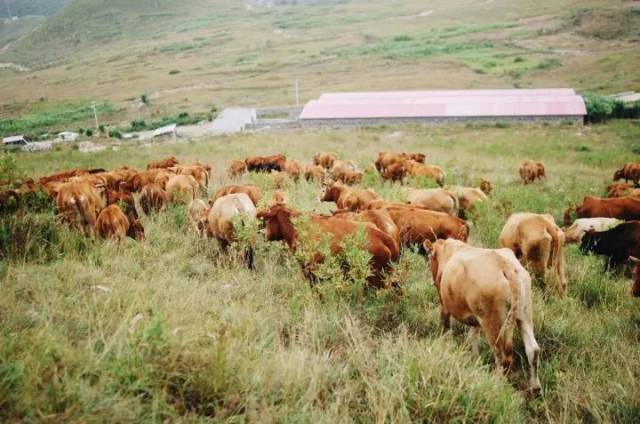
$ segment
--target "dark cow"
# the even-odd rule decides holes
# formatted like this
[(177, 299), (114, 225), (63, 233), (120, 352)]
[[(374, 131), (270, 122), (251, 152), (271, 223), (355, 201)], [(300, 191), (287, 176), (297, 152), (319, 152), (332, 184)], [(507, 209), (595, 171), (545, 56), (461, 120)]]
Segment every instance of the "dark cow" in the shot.
[(615, 268), (625, 263), (630, 256), (636, 257), (640, 257), (640, 221), (630, 221), (621, 224), (609, 230), (600, 232), (589, 231), (583, 237), (580, 248), (583, 253), (592, 253), (608, 257), (606, 269)]
[(636, 220), (640, 219), (640, 198), (633, 196), (626, 196), (615, 198), (602, 198), (591, 196), (584, 197), (583, 204), (565, 210), (564, 219), (565, 228), (571, 226), (571, 212), (574, 210), (578, 218), (596, 218), (600, 217), (609, 218), (614, 218), (624, 220)]

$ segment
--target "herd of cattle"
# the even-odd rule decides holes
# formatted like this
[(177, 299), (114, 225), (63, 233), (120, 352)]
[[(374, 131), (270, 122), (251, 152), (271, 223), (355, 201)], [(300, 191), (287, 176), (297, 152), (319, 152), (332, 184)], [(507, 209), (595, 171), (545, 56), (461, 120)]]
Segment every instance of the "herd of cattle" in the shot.
[[(304, 244), (327, 238), (332, 254), (341, 255), (346, 238), (362, 230), (367, 239), (363, 246), (371, 255), (368, 286), (379, 289), (400, 285), (393, 271), (403, 248), (414, 248), (427, 257), (440, 300), (443, 325), (448, 329), (451, 316), (472, 327), (474, 336), (482, 329), (493, 350), (497, 365), (505, 372), (510, 369), (513, 359), (512, 336), (517, 323), (521, 331), (530, 368), (530, 389), (539, 390), (538, 367), (539, 347), (534, 336), (530, 270), (540, 281), (553, 280), (559, 297), (566, 292), (563, 248), (566, 243), (580, 243), (581, 251), (607, 256), (607, 268), (619, 266), (640, 256), (640, 190), (635, 188), (640, 180), (640, 164), (628, 164), (614, 174), (614, 182), (624, 178), (625, 183), (615, 183), (608, 188), (609, 198), (587, 196), (582, 203), (565, 211), (563, 230), (550, 214), (516, 213), (509, 217), (499, 237), (500, 249), (478, 248), (467, 243), (470, 228), (465, 219), (472, 213), (475, 205), (488, 200), (492, 187), (490, 182), (481, 179), (479, 187), (444, 186), (445, 172), (439, 167), (426, 164), (425, 154), (380, 152), (374, 164), (380, 178), (403, 182), (408, 177), (424, 177), (434, 180), (441, 188), (426, 189), (402, 188), (406, 202), (387, 202), (372, 190), (359, 187), (364, 174), (353, 161), (341, 161), (335, 153), (325, 152), (315, 155), (311, 164), (305, 167), (283, 155), (232, 160), (228, 171), (230, 178), (237, 179), (247, 172), (265, 172), (271, 174), (278, 188), (286, 187), (285, 181), (305, 179), (322, 187), (321, 201), (335, 203), (337, 208), (330, 216), (307, 213), (288, 207), (289, 195), (280, 189), (273, 192), (270, 200), (261, 202), (263, 194), (259, 186), (240, 182), (220, 188), (206, 201), (200, 197), (208, 194), (212, 167), (200, 163), (183, 164), (173, 157), (150, 163), (144, 171), (123, 167), (108, 171), (101, 169), (75, 169), (27, 181), (18, 188), (0, 193), (0, 204), (19, 203), (26, 194), (42, 191), (49, 196), (62, 220), (89, 236), (120, 240), (127, 236), (141, 241), (145, 236), (137, 209), (148, 215), (158, 214), (171, 202), (188, 203), (188, 220), (201, 237), (213, 237), (225, 248), (237, 241), (238, 225), (254, 221), (268, 241), (284, 241), (292, 254)], [(519, 171), (523, 183), (527, 184), (546, 177), (544, 164), (525, 160)], [(312, 251), (302, 263), (304, 276), (314, 285), (318, 279), (314, 271), (326, 258), (318, 251)], [(298, 217), (306, 217), (315, 231), (301, 234), (296, 224)], [(640, 264), (634, 270), (633, 296), (640, 296)], [(253, 248), (250, 242), (245, 252), (245, 264), (253, 269)]]

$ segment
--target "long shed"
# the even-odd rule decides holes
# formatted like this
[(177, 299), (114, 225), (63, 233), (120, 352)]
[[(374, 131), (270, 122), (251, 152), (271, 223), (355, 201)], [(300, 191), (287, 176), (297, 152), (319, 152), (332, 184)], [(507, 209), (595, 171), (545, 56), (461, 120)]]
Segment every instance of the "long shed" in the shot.
[(300, 116), (300, 121), (303, 125), (336, 126), (382, 124), (412, 122), (430, 124), (461, 121), (560, 121), (566, 120), (583, 123), (586, 112), (584, 100), (572, 89), (519, 89), (408, 91), (325, 93), (319, 99), (308, 102)]

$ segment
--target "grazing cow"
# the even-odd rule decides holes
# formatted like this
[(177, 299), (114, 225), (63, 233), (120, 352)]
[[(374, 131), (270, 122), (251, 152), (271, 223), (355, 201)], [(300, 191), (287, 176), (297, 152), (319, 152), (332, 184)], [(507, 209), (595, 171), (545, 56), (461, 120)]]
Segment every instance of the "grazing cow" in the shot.
[(233, 179), (241, 176), (247, 171), (247, 167), (245, 162), (241, 160), (231, 160), (228, 172), (229, 177)]
[[(398, 260), (399, 254), (396, 242), (389, 236), (372, 225), (333, 217), (310, 216), (312, 227), (317, 231), (310, 236), (315, 242), (320, 240), (328, 234), (330, 238), (330, 247), (332, 254), (337, 255), (341, 254), (343, 249), (342, 242), (347, 236), (355, 235), (362, 227), (366, 233), (367, 241), (363, 247), (372, 255), (370, 263), (372, 273), (367, 279), (368, 284), (375, 288), (385, 288), (385, 275), (392, 270), (392, 263)], [(305, 243), (311, 240), (299, 240), (297, 231), (290, 218), (299, 216), (302, 214), (283, 205), (274, 205), (269, 210), (258, 212), (258, 218), (264, 221), (266, 225), (265, 236), (268, 241), (275, 241), (284, 240), (292, 253), (296, 251), (298, 243)], [(310, 281), (312, 285), (318, 281), (314, 271), (316, 265), (323, 262), (325, 258), (320, 252), (312, 252), (303, 265), (303, 273)]]
[(621, 219), (622, 220), (635, 220), (640, 219), (640, 198), (635, 196), (625, 196), (617, 198), (602, 198), (591, 196), (586, 196), (582, 204), (567, 209), (564, 214), (564, 223), (565, 227), (571, 226), (571, 212), (574, 210), (578, 218), (595, 218), (600, 217)]
[(419, 163), (425, 164), (426, 159), (426, 155), (419, 153), (402, 153), (384, 152), (380, 152), (377, 158), (374, 163), (377, 170), (382, 175), (389, 166), (393, 164), (400, 164), (406, 160), (413, 160)]
[(217, 199), (230, 194), (241, 193), (247, 194), (256, 207), (263, 195), (260, 187), (254, 184), (242, 184), (240, 185), (232, 185), (224, 187), (218, 190), (214, 195), (209, 202), (210, 205), (213, 205)]
[(447, 190), (441, 189), (419, 189), (409, 188), (402, 191), (406, 196), (406, 200), (410, 205), (429, 210), (446, 213), (453, 216), (458, 216), (459, 208), (458, 198)]
[(385, 180), (392, 181), (399, 181), (402, 183), (405, 178), (407, 177), (408, 173), (407, 169), (402, 161), (401, 163), (393, 163), (384, 168), (381, 173), (381, 177)]
[(541, 179), (546, 177), (545, 169), (544, 165), (540, 162), (525, 160), (521, 165), (519, 172), (521, 178), (524, 184), (533, 183), (537, 179)]
[(323, 167), (325, 169), (331, 169), (336, 161), (338, 160), (338, 154), (331, 152), (322, 152), (314, 155), (313, 158), (313, 164), (319, 166)]
[(66, 182), (69, 178), (83, 175), (99, 173), (106, 171), (103, 169), (93, 169), (89, 170), (85, 169), (75, 169), (71, 170), (65, 171), (47, 176), (41, 177), (39, 180), (40, 185), (44, 186), (51, 182)]
[(159, 213), (166, 205), (169, 201), (169, 197), (167, 193), (160, 184), (155, 183), (151, 183), (144, 186), (141, 191), (140, 198), (140, 204), (144, 213), (147, 215), (154, 213)]
[(178, 160), (173, 156), (171, 156), (158, 161), (153, 161), (148, 164), (146, 168), (148, 170), (152, 169), (169, 168), (173, 167), (179, 164)]
[(634, 189), (634, 185), (627, 183), (615, 183), (607, 186), (607, 197), (612, 198), (618, 197), (622, 197), (628, 195), (631, 190)]
[(414, 160), (406, 160), (402, 163), (406, 170), (407, 175), (413, 177), (423, 177), (434, 180), (439, 186), (443, 186), (446, 175), (442, 168), (437, 166), (429, 165), (425, 165)]
[(281, 154), (277, 154), (279, 155), (275, 155), (264, 157), (258, 156), (245, 159), (245, 163), (249, 172), (260, 172), (283, 171), (287, 160), (285, 156)]
[(203, 236), (206, 228), (207, 222), (206, 224), (209, 207), (203, 200), (199, 199), (195, 199), (189, 204), (188, 211), (188, 218), (190, 223), (194, 230), (199, 236)]
[[(253, 202), (248, 195), (241, 193), (234, 193), (218, 198), (212, 205), (207, 214), (206, 229), (208, 235), (217, 239), (224, 250), (235, 241), (237, 236), (237, 230), (234, 226), (234, 222), (244, 225), (251, 221), (255, 220), (257, 212)], [(245, 264), (250, 269), (254, 269), (254, 251), (253, 246), (248, 246), (244, 256)]]
[(287, 159), (284, 166), (283, 172), (285, 172), (289, 177), (295, 181), (299, 180), (302, 174), (302, 168), (298, 161)]
[(109, 190), (119, 190), (121, 184), (131, 177), (136, 174), (136, 171), (125, 167), (111, 171), (94, 174), (101, 179)]
[(138, 219), (139, 217), (136, 209), (135, 202), (133, 195), (129, 192), (123, 191), (119, 191), (111, 190), (107, 189), (105, 192), (106, 206), (117, 204), (122, 208), (129, 221), (133, 221)]
[(107, 187), (107, 181), (106, 176), (105, 178), (101, 172), (97, 174), (88, 174), (76, 176), (69, 178), (66, 182), (72, 182), (87, 183), (97, 188), (102, 188)]
[(584, 253), (592, 253), (609, 257), (605, 269), (615, 268), (625, 263), (630, 256), (636, 257), (640, 257), (640, 221), (632, 221), (622, 223), (606, 231), (598, 232), (589, 231), (583, 236), (580, 249)]
[(169, 168), (169, 170), (179, 175), (191, 175), (196, 181), (204, 193), (206, 193), (209, 185), (209, 175), (211, 167), (207, 165), (193, 164), (195, 165), (180, 165), (173, 167)]
[(397, 243), (399, 249), (399, 229), (391, 217), (388, 211), (384, 209), (377, 209), (373, 210), (369, 210), (358, 212), (354, 212), (347, 210), (337, 210), (332, 213), (337, 218), (345, 219), (354, 221), (370, 223), (388, 235)]
[(278, 171), (272, 171), (269, 175), (271, 179), (273, 186), (277, 189), (284, 189), (288, 187), (292, 182), (288, 174), (284, 172)]
[(304, 177), (307, 181), (311, 181), (317, 184), (322, 184), (325, 178), (326, 173), (326, 169), (319, 165), (308, 165), (305, 169)]
[(613, 177), (613, 181), (617, 181), (623, 179), (628, 182), (628, 181), (632, 181), (636, 186), (640, 180), (640, 163), (627, 163), (620, 169), (615, 172)]
[(564, 231), (567, 244), (574, 243), (580, 243), (584, 235), (589, 231), (600, 232), (608, 230), (624, 222), (614, 218), (581, 218), (574, 221), (570, 227)]
[(631, 290), (632, 297), (640, 297), (640, 260), (635, 257), (629, 257), (629, 260), (634, 263), (633, 272), (633, 282)]
[(476, 204), (484, 201), (488, 200), (487, 194), (483, 190), (479, 188), (468, 187), (458, 186), (451, 186), (446, 189), (458, 199), (460, 210), (460, 216), (464, 216), (466, 212), (471, 211)]
[(514, 213), (507, 221), (499, 237), (500, 247), (512, 249), (516, 256), (524, 266), (530, 265), (535, 275), (544, 281), (546, 277), (547, 270), (553, 270), (558, 293), (562, 298), (566, 290), (566, 281), (564, 267), (564, 255), (563, 251), (565, 240), (562, 230), (556, 225), (553, 217), (547, 214), (521, 213)]
[(335, 202), (339, 210), (340, 209), (346, 209), (352, 211), (366, 210), (372, 201), (379, 199), (378, 195), (371, 190), (355, 188), (346, 186), (339, 183), (336, 183), (326, 188), (320, 201)]
[(440, 239), (454, 238), (464, 241), (468, 240), (469, 232), (469, 228), (466, 222), (459, 218), (444, 213), (426, 210), (418, 208), (398, 207), (394, 207), (385, 208), (397, 226), (399, 231), (399, 239), (401, 246), (408, 247), (418, 247), (423, 255), (426, 253), (423, 249), (423, 244), (425, 240), (433, 241)]
[(103, 206), (103, 204), (100, 193), (95, 187), (87, 183), (79, 182), (68, 182), (60, 185), (57, 190), (56, 203), (57, 208), (63, 219), (80, 231), (93, 238), (97, 215)]
[(331, 177), (335, 180), (339, 180), (341, 178), (342, 174), (357, 171), (357, 166), (353, 160), (345, 161), (339, 160), (334, 162), (334, 164), (330, 172)]
[(174, 175), (166, 182), (166, 191), (169, 198), (172, 202), (189, 202), (196, 198), (196, 194), (199, 186), (195, 179), (190, 175)]
[(272, 193), (272, 204), (287, 204), (289, 201), (289, 195), (285, 192), (281, 190), (277, 190)]
[(425, 249), (430, 252), (430, 267), (434, 283), (439, 294), (442, 324), (445, 330), (450, 329), (450, 317), (472, 327), (472, 336), (477, 340), (480, 327), (493, 351), (497, 367), (504, 372), (509, 372), (513, 363), (513, 333), (517, 323), (520, 327), (530, 371), (529, 382), (529, 390), (536, 392), (541, 388), (538, 373), (540, 349), (534, 335), (531, 279), (529, 274), (518, 261), (510, 249), (486, 249), (473, 247), (461, 241), (448, 239), (426, 244)]
[(139, 192), (145, 186), (152, 183), (157, 183), (165, 190), (168, 180), (176, 174), (165, 168), (155, 168), (149, 170), (136, 173), (128, 177), (125, 181), (120, 183), (120, 189), (123, 190), (133, 192)]
[(140, 241), (144, 240), (144, 229), (137, 219), (130, 221), (118, 205), (113, 204), (104, 208), (97, 217), (96, 224), (96, 229), (98, 233), (102, 238), (121, 241), (126, 235), (136, 240)]
[(480, 190), (481, 190), (488, 196), (491, 192), (493, 190), (493, 186), (491, 182), (487, 180), (481, 178), (480, 183)]
[(362, 171), (345, 171), (338, 173), (334, 176), (334, 180), (335, 180), (347, 185), (355, 185), (361, 183), (364, 175)]

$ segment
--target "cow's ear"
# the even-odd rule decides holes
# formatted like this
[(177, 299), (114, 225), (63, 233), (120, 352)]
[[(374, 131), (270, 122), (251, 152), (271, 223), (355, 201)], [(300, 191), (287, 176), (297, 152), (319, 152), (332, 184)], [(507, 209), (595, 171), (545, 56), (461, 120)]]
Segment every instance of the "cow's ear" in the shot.
[(425, 240), (423, 244), (423, 246), (428, 256), (432, 256), (431, 255), (433, 251), (433, 244), (431, 241), (427, 240)]

